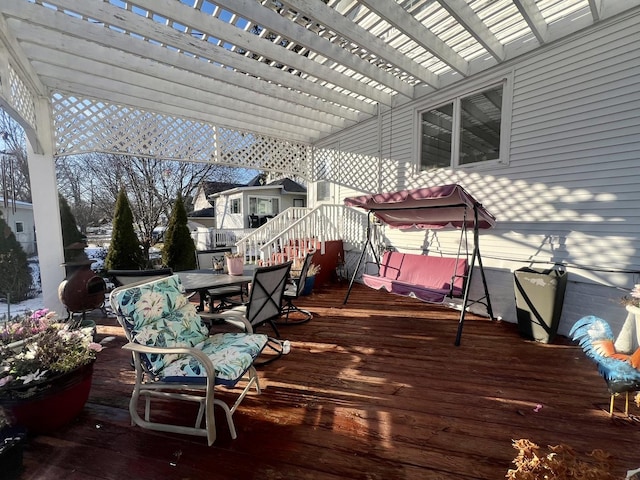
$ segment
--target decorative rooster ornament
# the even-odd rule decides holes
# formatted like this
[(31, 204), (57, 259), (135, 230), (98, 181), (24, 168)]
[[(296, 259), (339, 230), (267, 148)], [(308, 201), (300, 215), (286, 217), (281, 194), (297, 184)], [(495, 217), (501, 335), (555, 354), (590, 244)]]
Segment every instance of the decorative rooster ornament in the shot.
[(598, 370), (607, 383), (611, 397), (609, 415), (613, 415), (614, 402), (615, 396), (621, 393), (625, 393), (626, 399), (625, 414), (628, 415), (629, 392), (640, 391), (640, 347), (631, 354), (623, 353), (616, 350), (615, 344), (616, 340), (609, 324), (603, 319), (593, 316), (586, 316), (576, 322), (570, 331), (570, 335), (574, 341), (578, 341), (586, 355), (598, 365)]

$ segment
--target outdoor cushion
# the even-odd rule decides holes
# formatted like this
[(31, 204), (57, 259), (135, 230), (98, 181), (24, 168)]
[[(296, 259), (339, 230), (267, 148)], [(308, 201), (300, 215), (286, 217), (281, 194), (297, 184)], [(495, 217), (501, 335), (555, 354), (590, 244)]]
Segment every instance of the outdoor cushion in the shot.
[[(468, 268), (467, 260), (448, 257), (440, 257), (425, 255), (408, 254), (392, 251), (386, 251), (383, 256), (378, 275), (362, 274), (363, 282), (368, 286), (375, 289), (384, 289), (389, 292), (404, 296), (412, 296), (428, 302), (442, 302), (447, 295), (462, 296), (465, 278)], [(453, 279), (453, 288), (450, 287)]]
[[(216, 369), (216, 382), (226, 384), (234, 384), (252, 364), (254, 359), (260, 354), (267, 341), (267, 335), (248, 335), (244, 333), (231, 333), (209, 336), (208, 328), (203, 324), (195, 308), (183, 294), (183, 288), (178, 276), (174, 275), (136, 287), (132, 287), (116, 293), (121, 315), (126, 318), (132, 341), (141, 345), (161, 347), (195, 347), (210, 357)], [(151, 373), (166, 381), (206, 381), (206, 373), (194, 356), (179, 354), (149, 354), (141, 354), (141, 358)]]
[[(221, 333), (210, 336), (203, 342), (195, 346), (209, 357), (216, 369), (216, 383), (233, 386), (244, 374), (252, 364), (254, 360), (262, 351), (269, 338), (263, 334), (229, 333)], [(206, 371), (194, 357), (187, 355), (182, 355), (156, 372), (161, 380), (175, 382), (206, 383)]]

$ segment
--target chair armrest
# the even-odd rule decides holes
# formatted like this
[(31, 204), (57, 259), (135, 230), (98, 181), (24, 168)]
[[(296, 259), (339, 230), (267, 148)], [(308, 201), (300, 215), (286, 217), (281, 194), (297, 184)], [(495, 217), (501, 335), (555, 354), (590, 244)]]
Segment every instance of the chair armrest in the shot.
[(203, 365), (207, 373), (208, 378), (213, 379), (215, 378), (215, 368), (210, 358), (200, 350), (190, 347), (160, 347), (143, 345), (131, 342), (130, 342), (121, 347), (124, 349), (139, 353), (175, 354), (184, 354), (193, 356)]
[(248, 333), (254, 333), (253, 328), (251, 324), (241, 312), (231, 310), (225, 311), (227, 312), (217, 314), (207, 313), (202, 312), (198, 315), (204, 320), (221, 320), (234, 326)]

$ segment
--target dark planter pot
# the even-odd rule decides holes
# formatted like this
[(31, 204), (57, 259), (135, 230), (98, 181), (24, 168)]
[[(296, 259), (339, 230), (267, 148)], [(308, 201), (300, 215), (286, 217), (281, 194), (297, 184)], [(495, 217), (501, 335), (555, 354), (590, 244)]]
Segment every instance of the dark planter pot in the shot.
[(562, 310), (567, 281), (567, 272), (553, 269), (540, 270), (528, 268), (522, 268), (514, 272), (514, 286), (518, 325), (521, 336), (543, 343), (551, 343), (556, 336)]
[(29, 433), (45, 433), (53, 431), (67, 424), (81, 413), (89, 395), (93, 371), (93, 362), (77, 369), (43, 381), (14, 388), (2, 389), (0, 400), (0, 407), (4, 408), (9, 412), (17, 426), (26, 428)]
[(8, 480), (18, 479), (23, 469), (23, 452), (26, 435), (25, 429), (16, 427), (6, 427), (0, 430), (0, 478)]
[(310, 295), (313, 289), (315, 282), (315, 274), (314, 276), (308, 277), (305, 280), (305, 284), (302, 291), (301, 290), (301, 295), (306, 296), (306, 295)]

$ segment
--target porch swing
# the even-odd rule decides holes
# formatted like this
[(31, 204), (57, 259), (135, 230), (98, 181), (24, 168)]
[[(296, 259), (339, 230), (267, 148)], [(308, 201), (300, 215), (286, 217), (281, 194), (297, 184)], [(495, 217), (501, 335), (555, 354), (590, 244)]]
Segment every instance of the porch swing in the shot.
[[(369, 247), (378, 267), (378, 275), (363, 274), (363, 282), (372, 288), (385, 290), (403, 296), (411, 296), (430, 303), (444, 303), (447, 298), (462, 297), (461, 312), (455, 342), (456, 347), (460, 345), (465, 314), (469, 306), (476, 303), (484, 305), (490, 318), (494, 318), (479, 246), (479, 229), (493, 228), (496, 219), (460, 185), (452, 184), (440, 186), (345, 198), (344, 205), (361, 208), (368, 212), (365, 244), (351, 279), (343, 304), (347, 303), (355, 279)], [(428, 229), (456, 228), (462, 230), (456, 257), (441, 257), (427, 255), (405, 254), (397, 252), (385, 252), (381, 260), (372, 242), (372, 218), (393, 228), (406, 229), (415, 228)], [(481, 274), (484, 296), (470, 301), (469, 294), (472, 277), (476, 263)], [(473, 246), (470, 262), (467, 234), (471, 228), (473, 232)], [(465, 256), (461, 255), (463, 242), (465, 246)]]

